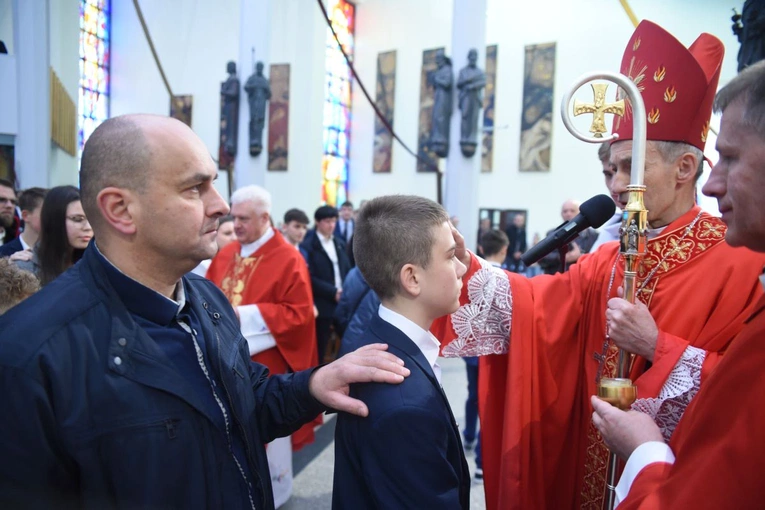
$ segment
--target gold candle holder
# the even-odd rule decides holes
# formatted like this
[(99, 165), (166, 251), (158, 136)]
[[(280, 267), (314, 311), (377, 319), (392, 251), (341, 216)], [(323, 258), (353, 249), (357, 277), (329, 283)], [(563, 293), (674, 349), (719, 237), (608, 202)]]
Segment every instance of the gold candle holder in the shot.
[(601, 399), (622, 410), (629, 410), (637, 398), (637, 388), (629, 378), (602, 378), (598, 387), (598, 397)]

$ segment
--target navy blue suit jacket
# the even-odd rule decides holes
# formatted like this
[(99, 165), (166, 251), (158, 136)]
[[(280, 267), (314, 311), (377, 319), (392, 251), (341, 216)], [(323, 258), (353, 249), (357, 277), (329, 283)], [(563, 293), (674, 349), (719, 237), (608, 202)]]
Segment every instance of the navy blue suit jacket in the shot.
[(19, 251), (23, 251), (23, 247), (19, 238), (17, 238), (4, 244), (0, 248), (0, 257), (7, 257)]
[[(323, 247), (315, 229), (311, 229), (300, 246), (305, 252), (311, 278), (314, 302), (319, 312), (319, 317), (332, 319), (337, 303), (334, 298), (338, 290), (335, 286), (334, 269), (333, 264)], [(350, 269), (350, 263), (347, 257), (345, 243), (335, 235), (333, 239), (338, 258), (338, 265), (340, 272), (340, 280), (343, 282)]]
[(376, 315), (361, 342), (352, 349), (371, 343), (388, 343), (390, 352), (403, 360), (412, 373), (399, 385), (376, 383), (358, 384), (351, 387), (351, 396), (363, 400), (369, 408), (369, 417), (362, 418), (343, 413), (339, 413), (335, 436), (335, 466), (332, 509), (411, 509), (416, 510), (469, 509), (470, 476), (463, 450), (459, 431), (446, 397), (434, 375), (431, 367), (417, 346), (402, 332)]

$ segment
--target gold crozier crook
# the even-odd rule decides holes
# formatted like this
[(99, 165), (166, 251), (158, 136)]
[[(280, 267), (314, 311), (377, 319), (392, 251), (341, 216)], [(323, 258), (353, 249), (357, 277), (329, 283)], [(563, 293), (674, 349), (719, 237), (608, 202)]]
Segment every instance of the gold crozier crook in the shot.
[[(607, 84), (591, 84), (595, 97), (592, 104), (575, 101), (573, 111), (575, 116), (585, 113), (593, 113), (593, 120), (590, 130), (592, 137), (585, 136), (576, 129), (568, 113), (573, 93), (586, 83), (600, 79), (616, 83), (624, 92), (632, 107), (633, 123), (633, 135), (631, 181), (627, 188), (628, 194), (628, 203), (623, 211), (620, 232), (620, 253), (625, 266), (624, 284), (624, 299), (634, 304), (636, 300), (637, 273), (646, 248), (647, 230), (647, 211), (644, 204), (644, 175), (647, 125), (645, 107), (640, 92), (630, 78), (621, 74), (606, 72), (601, 72), (580, 77), (569, 92), (564, 96), (562, 104), (562, 118), (565, 126), (576, 138), (591, 143), (601, 143), (605, 140), (618, 140), (617, 133), (604, 138), (605, 129), (604, 114), (609, 113), (622, 116), (626, 110), (623, 100), (609, 105), (605, 102)], [(623, 410), (629, 409), (637, 397), (637, 389), (629, 378), (631, 354), (619, 348), (616, 378), (601, 378), (598, 384), (598, 397)], [(618, 460), (615, 454), (610, 453), (607, 475), (607, 506), (609, 510), (614, 509), (616, 479)]]

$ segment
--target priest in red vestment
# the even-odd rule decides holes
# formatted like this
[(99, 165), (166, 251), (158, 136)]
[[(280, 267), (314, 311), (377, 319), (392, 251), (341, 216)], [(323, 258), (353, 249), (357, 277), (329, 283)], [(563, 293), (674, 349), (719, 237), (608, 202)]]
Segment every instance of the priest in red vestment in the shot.
[[(621, 456), (630, 458), (617, 488), (619, 509), (732, 508), (763, 508), (762, 476), (765, 471), (765, 410), (761, 403), (765, 392), (765, 345), (765, 297), (761, 297), (744, 328), (731, 344), (725, 355), (689, 406), (669, 444), (665, 443), (659, 429), (641, 413), (620, 411), (595, 399), (593, 420), (609, 445)], [(705, 194), (716, 198), (727, 227), (726, 240), (733, 246), (743, 246), (765, 253), (765, 66), (764, 61), (746, 69), (717, 94), (716, 109), (723, 112), (717, 146), (720, 158), (703, 190)]]
[[(740, 331), (762, 291), (756, 279), (765, 261), (765, 256), (724, 243), (725, 225), (695, 205), (695, 184), (701, 173), (703, 152), (723, 55), (722, 42), (704, 33), (688, 49), (657, 25), (644, 20), (629, 40), (620, 71), (631, 78), (641, 91), (649, 118), (645, 173), (645, 197), (649, 226), (647, 249), (638, 274), (638, 301), (634, 306), (618, 298), (624, 270), (617, 242), (607, 243), (594, 253), (583, 256), (567, 273), (526, 278), (490, 267), (470, 253), (462, 260), (468, 264), (460, 310), (433, 326), (447, 356), (480, 356), (479, 404), (484, 445), (484, 477), (488, 510), (585, 508), (600, 509), (604, 502), (608, 450), (591, 422), (591, 398), (601, 377), (615, 377), (618, 346), (637, 355), (630, 376), (639, 389), (635, 406), (649, 413), (669, 439), (681, 415), (733, 337)], [(613, 122), (620, 139), (611, 146), (611, 161), (617, 169), (610, 190), (626, 205), (631, 161), (632, 135), (631, 104), (627, 101), (627, 116)]]
[[(253, 360), (268, 367), (272, 375), (304, 370), (318, 365), (311, 284), (306, 263), (299, 251), (285, 240), (270, 224), (271, 196), (266, 190), (257, 186), (247, 186), (236, 191), (232, 196), (232, 210), (237, 240), (220, 250), (213, 260), (206, 276), (222, 289), (240, 318), (242, 333), (248, 342)], [(315, 423), (307, 424), (292, 435), (292, 449), (297, 450), (314, 441), (313, 426), (322, 422), (320, 416)]]

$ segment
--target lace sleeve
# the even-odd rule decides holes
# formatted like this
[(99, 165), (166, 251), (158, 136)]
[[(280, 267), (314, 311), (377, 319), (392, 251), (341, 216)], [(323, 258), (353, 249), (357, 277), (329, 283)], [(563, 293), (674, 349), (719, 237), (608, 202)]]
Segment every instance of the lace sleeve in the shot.
[(695, 347), (687, 347), (680, 359), (673, 369), (657, 397), (646, 399), (637, 399), (631, 408), (652, 416), (663, 434), (665, 441), (669, 441), (685, 410), (700, 388), (701, 369), (706, 357), (706, 351)]
[(508, 353), (509, 337), (512, 313), (512, 297), (510, 293), (510, 284), (507, 273), (482, 261), (482, 268), (474, 273), (467, 283), (468, 302), (451, 315), (452, 324), (457, 337), (442, 350), (443, 357), (465, 357)]

